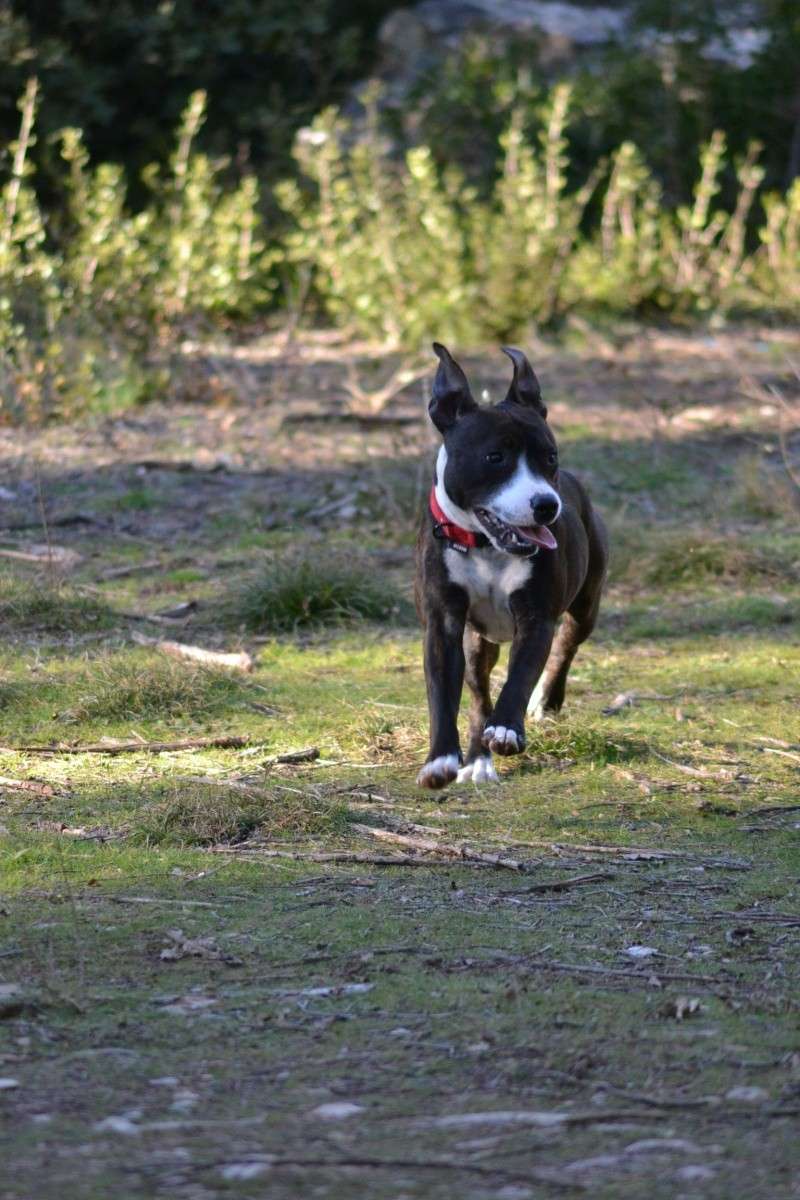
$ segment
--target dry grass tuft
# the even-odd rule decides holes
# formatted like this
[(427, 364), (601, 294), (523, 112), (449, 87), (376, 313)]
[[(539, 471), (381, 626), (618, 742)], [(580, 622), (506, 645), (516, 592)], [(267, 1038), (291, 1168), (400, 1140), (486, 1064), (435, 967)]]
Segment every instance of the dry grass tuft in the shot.
[(168, 659), (138, 657), (129, 659), (101, 658), (94, 660), (77, 686), (78, 696), (68, 713), (69, 719), (77, 721), (100, 719), (111, 721), (131, 719), (188, 719), (212, 716), (235, 704), (246, 691), (241, 682), (228, 672)]
[(385, 621), (397, 616), (399, 609), (396, 591), (381, 573), (376, 573), (375, 565), (355, 560), (343, 549), (339, 554), (294, 554), (267, 563), (247, 583), (233, 605), (235, 616), (251, 629), (280, 632), (319, 625), (340, 623), (359, 619)]
[(42, 633), (63, 634), (80, 632), (110, 624), (111, 614), (103, 604), (72, 586), (60, 580), (25, 579), (3, 570), (0, 574), (0, 627), (9, 633)]
[(150, 845), (192, 845), (237, 844), (255, 834), (267, 839), (295, 838), (301, 835), (329, 835), (345, 831), (348, 811), (340, 801), (327, 799), (310, 792), (269, 791), (256, 787), (244, 790), (213, 782), (193, 783), (176, 782), (163, 797), (144, 806), (136, 815), (130, 828), (130, 839)]

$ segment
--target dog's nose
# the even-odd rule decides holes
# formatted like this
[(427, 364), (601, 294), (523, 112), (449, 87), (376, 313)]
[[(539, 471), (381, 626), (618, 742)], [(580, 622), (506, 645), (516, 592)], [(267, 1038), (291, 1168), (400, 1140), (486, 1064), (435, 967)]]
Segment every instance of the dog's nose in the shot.
[(560, 506), (556, 496), (546, 493), (544, 494), (536, 494), (530, 501), (535, 524), (548, 525), (554, 521), (558, 515)]

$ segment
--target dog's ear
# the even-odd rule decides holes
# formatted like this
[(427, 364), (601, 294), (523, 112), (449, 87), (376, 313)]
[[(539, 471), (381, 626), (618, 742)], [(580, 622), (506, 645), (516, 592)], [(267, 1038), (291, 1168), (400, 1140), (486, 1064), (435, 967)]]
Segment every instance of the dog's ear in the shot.
[(438, 343), (433, 343), (433, 349), (439, 359), (439, 364), (434, 381), (429, 408), (430, 417), (436, 427), (443, 434), (454, 426), (457, 421), (468, 412), (478, 407), (471, 393), (468, 382), (463, 370), (450, 354), (446, 347)]
[(526, 356), (520, 349), (513, 347), (502, 347), (503, 351), (512, 361), (514, 368), (512, 381), (503, 404), (512, 403), (533, 409), (543, 418), (547, 418), (547, 410), (542, 401), (540, 384), (531, 365)]

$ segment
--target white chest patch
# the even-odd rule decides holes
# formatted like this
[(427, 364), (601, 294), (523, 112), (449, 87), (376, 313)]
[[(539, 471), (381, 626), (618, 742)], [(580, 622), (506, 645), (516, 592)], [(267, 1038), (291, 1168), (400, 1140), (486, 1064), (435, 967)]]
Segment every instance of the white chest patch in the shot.
[(497, 643), (511, 641), (514, 633), (514, 623), (509, 601), (511, 594), (526, 584), (534, 568), (535, 559), (515, 558), (491, 547), (471, 549), (467, 556), (449, 548), (445, 551), (444, 559), (449, 578), (467, 591), (469, 598), (468, 620), (490, 641)]

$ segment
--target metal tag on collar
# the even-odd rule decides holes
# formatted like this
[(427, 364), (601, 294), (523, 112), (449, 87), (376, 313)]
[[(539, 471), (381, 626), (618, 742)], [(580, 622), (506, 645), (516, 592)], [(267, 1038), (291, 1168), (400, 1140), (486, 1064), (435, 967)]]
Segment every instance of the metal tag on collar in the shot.
[(435, 539), (444, 541), (448, 547), (467, 555), (470, 551), (468, 546), (449, 537), (445, 530), (448, 523), (444, 522), (436, 522), (433, 527), (433, 535)]

